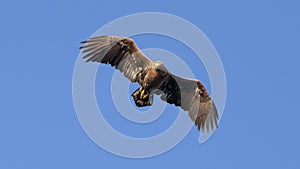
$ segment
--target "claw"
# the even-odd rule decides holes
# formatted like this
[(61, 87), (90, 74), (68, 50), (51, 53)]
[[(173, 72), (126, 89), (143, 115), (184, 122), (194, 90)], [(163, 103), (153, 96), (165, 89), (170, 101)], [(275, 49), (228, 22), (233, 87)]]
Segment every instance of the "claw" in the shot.
[(141, 94), (140, 95), (140, 99), (144, 99), (148, 97), (147, 96), (150, 94), (145, 94), (145, 90), (142, 90)]
[(145, 94), (144, 96), (143, 94), (143, 99), (147, 98), (149, 94)]

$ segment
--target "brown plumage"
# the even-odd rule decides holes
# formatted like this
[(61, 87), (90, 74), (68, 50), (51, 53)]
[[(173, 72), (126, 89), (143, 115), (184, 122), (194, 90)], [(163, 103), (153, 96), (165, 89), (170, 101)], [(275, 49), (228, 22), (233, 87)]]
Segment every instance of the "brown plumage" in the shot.
[(180, 107), (184, 110), (187, 111), (190, 117), (197, 127), (198, 130), (202, 129), (202, 132), (213, 130), (217, 128), (218, 116), (217, 110), (213, 101), (202, 83), (198, 80), (188, 79), (176, 76), (169, 72), (160, 61), (154, 62), (145, 56), (132, 39), (113, 36), (96, 36), (82, 42), (83, 46), (79, 47), (82, 51), (83, 57), (88, 62), (98, 62), (106, 64), (109, 64), (124, 73), (124, 74), (130, 81), (139, 83), (141, 87), (134, 92), (133, 92), (132, 96), (135, 102), (138, 107), (151, 106), (152, 104), (154, 94), (161, 95), (162, 100)]

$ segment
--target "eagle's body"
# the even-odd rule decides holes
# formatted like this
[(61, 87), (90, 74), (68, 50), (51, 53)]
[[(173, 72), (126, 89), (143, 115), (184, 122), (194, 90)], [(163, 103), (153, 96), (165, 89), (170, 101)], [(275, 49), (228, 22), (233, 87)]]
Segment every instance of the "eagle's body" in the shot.
[(83, 57), (88, 62), (97, 62), (109, 64), (124, 73), (127, 78), (133, 82), (139, 83), (141, 87), (132, 93), (132, 96), (135, 102), (138, 107), (151, 106), (153, 101), (153, 94), (161, 95), (162, 100), (180, 107), (184, 110), (188, 111), (190, 117), (195, 123), (198, 129), (202, 128), (202, 131), (214, 130), (217, 126), (218, 114), (216, 108), (207, 91), (201, 82), (197, 80), (186, 79), (172, 74), (165, 67), (161, 61), (154, 62), (145, 56), (137, 46), (132, 39), (113, 36), (99, 36), (90, 38), (86, 41), (82, 42), (84, 45), (79, 49), (83, 49)]

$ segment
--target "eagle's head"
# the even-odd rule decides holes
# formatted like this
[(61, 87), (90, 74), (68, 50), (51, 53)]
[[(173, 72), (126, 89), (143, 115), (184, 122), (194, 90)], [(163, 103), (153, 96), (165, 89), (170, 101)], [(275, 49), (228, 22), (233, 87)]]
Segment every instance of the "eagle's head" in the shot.
[(155, 64), (154, 65), (155, 69), (160, 70), (166, 71), (167, 69), (166, 68), (161, 61), (157, 61), (153, 63)]

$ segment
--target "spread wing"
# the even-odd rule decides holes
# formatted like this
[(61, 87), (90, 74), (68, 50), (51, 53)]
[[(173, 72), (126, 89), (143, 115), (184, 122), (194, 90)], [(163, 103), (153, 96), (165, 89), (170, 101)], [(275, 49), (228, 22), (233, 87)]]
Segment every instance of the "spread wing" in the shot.
[(206, 132), (212, 131), (217, 128), (218, 114), (217, 110), (214, 103), (203, 84), (198, 80), (188, 79), (176, 76), (168, 72), (167, 71), (164, 81), (159, 89), (163, 92), (161, 99), (171, 104), (175, 104), (176, 106), (180, 106), (183, 110), (188, 111), (190, 117), (195, 123), (198, 129), (202, 128), (202, 132), (208, 131)]
[(138, 76), (139, 72), (148, 68), (152, 65), (153, 62), (143, 54), (132, 39), (114, 36), (96, 36), (80, 43), (84, 44), (79, 48), (82, 49), (83, 59), (86, 59), (86, 62), (98, 62), (102, 63), (109, 64), (124, 73), (125, 76), (133, 82), (138, 82)]

